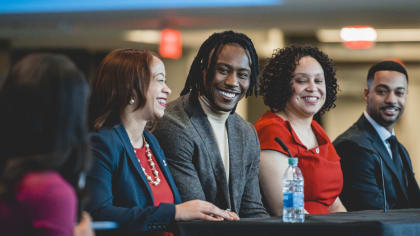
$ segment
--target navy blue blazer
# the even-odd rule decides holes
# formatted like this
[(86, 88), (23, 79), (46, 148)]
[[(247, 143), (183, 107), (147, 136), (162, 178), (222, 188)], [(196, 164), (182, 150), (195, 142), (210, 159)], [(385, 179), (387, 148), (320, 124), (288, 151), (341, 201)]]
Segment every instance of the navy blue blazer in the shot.
[[(414, 208), (420, 208), (420, 189), (415, 179), (409, 155), (406, 149), (400, 143), (401, 152), (401, 156), (408, 179), (407, 186), (404, 183), (403, 179), (398, 175), (391, 158), (382, 141), (374, 128), (363, 115), (357, 122), (334, 141), (335, 148), (341, 159), (344, 181), (343, 191), (340, 197), (347, 210), (352, 211), (374, 209), (382, 209), (386, 206), (387, 209)], [(385, 192), (386, 198), (384, 197)]]
[[(91, 134), (91, 142), (94, 159), (92, 167), (87, 177), (87, 185), (90, 195), (90, 202), (87, 208), (95, 221), (116, 221), (122, 229), (129, 231), (141, 231), (166, 230), (174, 220), (175, 214), (175, 205), (163, 203), (156, 207), (154, 205), (154, 201), (152, 192), (136, 156), (124, 126), (121, 124), (111, 128), (105, 128)], [(180, 196), (166, 163), (164, 154), (159, 144), (154, 136), (145, 130), (144, 135), (155, 157), (173, 192), (175, 204), (181, 202)]]

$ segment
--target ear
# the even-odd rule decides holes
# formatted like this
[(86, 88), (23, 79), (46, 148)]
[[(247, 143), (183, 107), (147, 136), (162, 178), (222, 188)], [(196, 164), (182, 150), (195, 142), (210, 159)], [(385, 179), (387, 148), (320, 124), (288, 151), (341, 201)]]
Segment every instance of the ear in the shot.
[(364, 91), (364, 99), (367, 103), (368, 100), (369, 94), (369, 88), (365, 88)]

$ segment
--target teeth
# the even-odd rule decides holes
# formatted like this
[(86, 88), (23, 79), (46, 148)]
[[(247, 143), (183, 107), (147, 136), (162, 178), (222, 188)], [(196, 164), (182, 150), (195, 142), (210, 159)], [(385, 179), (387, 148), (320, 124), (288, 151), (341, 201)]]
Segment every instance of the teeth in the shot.
[(236, 94), (234, 93), (230, 93), (223, 91), (219, 90), (220, 93), (225, 96), (230, 98), (234, 98)]
[(319, 99), (316, 97), (304, 97), (305, 100), (310, 101), (315, 101)]
[(164, 104), (166, 104), (167, 101), (163, 99), (158, 99), (158, 102)]

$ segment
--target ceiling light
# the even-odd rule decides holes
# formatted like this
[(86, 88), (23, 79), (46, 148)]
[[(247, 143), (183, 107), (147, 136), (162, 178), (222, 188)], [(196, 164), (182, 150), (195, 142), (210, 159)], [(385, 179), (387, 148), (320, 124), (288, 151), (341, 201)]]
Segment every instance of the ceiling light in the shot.
[(127, 31), (123, 36), (124, 40), (134, 42), (142, 43), (157, 44), (160, 42), (161, 32), (157, 30), (129, 30), (131, 31)]
[[(420, 42), (420, 29), (376, 29), (376, 42)], [(317, 39), (321, 42), (328, 43), (332, 43), (343, 42), (340, 36), (341, 30), (337, 29), (323, 29), (316, 32)]]
[(373, 28), (369, 26), (360, 25), (357, 25), (353, 26), (347, 26), (342, 28), (340, 32), (340, 37), (344, 43), (345, 46), (350, 49), (366, 49), (371, 48), (374, 44), (377, 37), (376, 30)]

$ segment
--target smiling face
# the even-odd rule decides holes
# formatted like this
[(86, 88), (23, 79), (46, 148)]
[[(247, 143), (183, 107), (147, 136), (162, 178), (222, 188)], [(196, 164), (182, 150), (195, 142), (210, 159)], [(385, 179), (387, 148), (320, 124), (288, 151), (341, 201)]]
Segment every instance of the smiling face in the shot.
[(151, 77), (149, 87), (147, 91), (147, 100), (145, 106), (141, 110), (141, 112), (144, 116), (144, 120), (152, 120), (160, 118), (164, 115), (164, 111), (166, 107), (166, 104), (168, 96), (171, 92), (169, 88), (166, 83), (166, 77), (165, 68), (163, 62), (157, 57), (153, 56), (153, 60), (150, 66)]
[(298, 116), (305, 117), (312, 117), (321, 109), (325, 102), (326, 98), (326, 87), (324, 75), (324, 72), (319, 62), (315, 59), (309, 56), (305, 56), (300, 59), (292, 76), (291, 84), (292, 90), (292, 95), (286, 105), (285, 110), (286, 113), (292, 113)]
[(403, 113), (408, 93), (407, 80), (404, 74), (396, 71), (377, 71), (374, 76), (372, 83), (368, 89), (365, 89), (365, 99), (367, 102), (367, 112), (375, 121), (386, 128), (391, 131), (395, 123)]
[(209, 101), (212, 108), (217, 111), (231, 111), (244, 96), (249, 88), (251, 76), (251, 72), (248, 52), (240, 46), (236, 44), (228, 44), (223, 46), (217, 56), (215, 67), (214, 77), (210, 82), (204, 75), (205, 95)]

